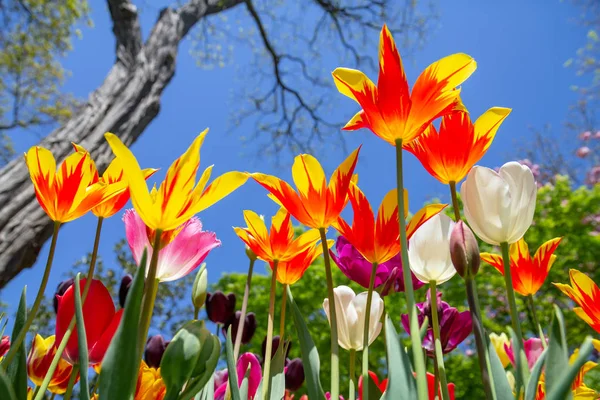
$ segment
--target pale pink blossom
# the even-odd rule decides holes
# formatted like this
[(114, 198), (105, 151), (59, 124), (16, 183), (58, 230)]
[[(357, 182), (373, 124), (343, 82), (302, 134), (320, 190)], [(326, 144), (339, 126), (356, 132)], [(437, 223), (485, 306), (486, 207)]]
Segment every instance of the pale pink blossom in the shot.
[(586, 179), (586, 183), (591, 186), (595, 185), (600, 183), (600, 166), (595, 166), (588, 171)]
[(591, 151), (590, 147), (584, 146), (576, 150), (576, 155), (581, 158), (585, 158)]
[(584, 141), (588, 140), (592, 137), (592, 133), (589, 131), (585, 131), (579, 135), (579, 139)]
[[(196, 217), (192, 217), (178, 228), (179, 232), (172, 241), (162, 248), (159, 253), (156, 278), (163, 282), (177, 280), (187, 275), (200, 265), (211, 250), (219, 246), (221, 242), (216, 237), (216, 233), (203, 231), (201, 221)], [(147, 263), (151, 260), (153, 249), (148, 237), (146, 225), (134, 210), (130, 209), (125, 212), (123, 219), (125, 225), (126, 237), (135, 262), (139, 265), (144, 249), (147, 249)]]
[(600, 139), (600, 131), (596, 131), (596, 132), (594, 136), (595, 139)]

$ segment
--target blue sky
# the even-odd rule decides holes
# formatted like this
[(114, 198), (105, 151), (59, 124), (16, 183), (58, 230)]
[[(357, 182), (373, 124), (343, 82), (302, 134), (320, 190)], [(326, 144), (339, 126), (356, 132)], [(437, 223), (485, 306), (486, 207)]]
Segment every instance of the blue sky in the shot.
[[(513, 111), (501, 127), (492, 146), (480, 164), (493, 167), (516, 158), (516, 152), (530, 135), (529, 126), (540, 127), (549, 122), (559, 133), (569, 107), (576, 98), (568, 87), (576, 82), (574, 71), (562, 66), (585, 41), (586, 30), (572, 22), (578, 11), (569, 4), (556, 1), (515, 1), (497, 2), (439, 1), (439, 22), (429, 36), (425, 47), (404, 63), (410, 85), (427, 64), (454, 52), (466, 52), (478, 61), (478, 69), (463, 86), (462, 97), (474, 119), (491, 106), (512, 107)], [(229, 130), (229, 109), (233, 107), (231, 92), (240, 82), (235, 80), (239, 69), (249, 62), (250, 52), (244, 48), (236, 49), (232, 63), (220, 69), (201, 70), (189, 55), (190, 41), (186, 40), (180, 49), (176, 75), (164, 94), (160, 113), (132, 148), (142, 166), (161, 168), (157, 181), (175, 158), (184, 152), (195, 136), (206, 127), (211, 127), (202, 150), (202, 169), (214, 163), (213, 177), (230, 170), (248, 170), (275, 174), (286, 180), (290, 179), (291, 156), (281, 160), (286, 168), (277, 168), (271, 159), (253, 156), (262, 152), (257, 145), (243, 143), (239, 137), (251, 133), (254, 125), (246, 124), (233, 131)], [(215, 231), (224, 244), (207, 257), (210, 282), (215, 282), (223, 272), (246, 271), (247, 262), (241, 242), (230, 227), (243, 224), (242, 210), (249, 209), (268, 216), (277, 210), (257, 183), (249, 182), (236, 192), (199, 215), (206, 230)], [(74, 42), (74, 50), (64, 62), (72, 74), (64, 88), (82, 99), (100, 85), (114, 61), (114, 43), (105, 3), (93, 0), (91, 4), (94, 28), (83, 28), (83, 38)], [(394, 150), (389, 146), (365, 130), (346, 134), (348, 150), (363, 144), (357, 169), (362, 187), (374, 205), (379, 203), (384, 194), (395, 185)], [(63, 227), (60, 232), (54, 266), (46, 293), (50, 295), (74, 262), (91, 250), (96, 220), (91, 214)], [(447, 189), (431, 177), (411, 155), (407, 155), (405, 163), (405, 183), (410, 195), (411, 210), (415, 212), (425, 200), (436, 197), (448, 202)], [(48, 249), (47, 243), (33, 268), (24, 271), (2, 291), (2, 299), (15, 307), (21, 287), (28, 284), (28, 304), (32, 303), (40, 281)], [(114, 265), (113, 245), (125, 234), (120, 214), (105, 222), (99, 252), (107, 266)], [(319, 155), (328, 175), (347, 155), (340, 149)], [(341, 96), (336, 112), (349, 119), (358, 109), (356, 103)], [(36, 143), (35, 135), (25, 133), (15, 140), (19, 153)], [(145, 34), (156, 18), (157, 9), (149, 8), (141, 15)], [(324, 63), (332, 69), (337, 66), (325, 57)], [(370, 48), (371, 55), (376, 56), (378, 48)], [(263, 265), (257, 271), (264, 272)]]

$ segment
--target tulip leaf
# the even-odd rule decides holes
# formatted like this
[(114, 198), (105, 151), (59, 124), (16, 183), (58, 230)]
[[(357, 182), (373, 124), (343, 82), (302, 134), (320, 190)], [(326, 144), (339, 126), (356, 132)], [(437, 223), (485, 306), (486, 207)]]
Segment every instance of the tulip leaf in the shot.
[(383, 400), (399, 400), (404, 399), (411, 400), (417, 398), (416, 382), (412, 374), (410, 360), (406, 352), (400, 342), (400, 339), (388, 315), (385, 316), (385, 324), (386, 346), (388, 360), (388, 384), (386, 390), (381, 398)]
[(80, 275), (79, 272), (76, 276), (74, 283), (75, 287), (75, 312), (78, 340), (80, 372), (80, 400), (89, 400), (88, 369), (88, 350), (85, 325), (82, 308), (81, 290), (80, 283)]
[[(17, 399), (27, 399), (27, 381), (28, 379), (26, 365), (26, 349), (23, 341), (17, 351), (16, 355), (10, 364), (6, 366), (6, 376), (13, 386), (14, 394)], [(27, 316), (26, 287), (24, 287), (21, 296), (16, 316), (13, 327), (11, 342), (14, 342), (24, 326)]]
[(17, 400), (16, 396), (11, 383), (7, 376), (4, 372), (2, 368), (0, 368), (0, 398), (8, 400)]
[(320, 361), (317, 349), (300, 311), (293, 298), (289, 285), (288, 284), (287, 291), (288, 303), (290, 308), (300, 345), (301, 353), (305, 375), (308, 399), (321, 399), (325, 397), (323, 389), (320, 380)]
[[(214, 400), (215, 396), (214, 395), (214, 376), (215, 375), (211, 374), (208, 381), (202, 389), (194, 398), (194, 400)], [(188, 397), (184, 399), (188, 400)]]
[(227, 329), (226, 346), (226, 357), (228, 373), (229, 389), (231, 396), (231, 400), (241, 400), (240, 394), (238, 386), (237, 369), (236, 360), (234, 360), (234, 355), (233, 346), (231, 338), (231, 326)]
[(544, 350), (537, 361), (532, 369), (531, 374), (525, 390), (525, 395), (524, 400), (536, 400), (538, 385), (542, 372), (547, 354), (547, 350)]
[(518, 347), (515, 345), (518, 341), (515, 332), (509, 327), (508, 329), (512, 344), (514, 357), (515, 367), (515, 375), (516, 385), (515, 390), (519, 392), (518, 399), (523, 395), (525, 387), (529, 379), (529, 370), (527, 358), (524, 352), (523, 343), (519, 348), (518, 353), (516, 349)]
[[(198, 374), (194, 373), (193, 377), (188, 383), (185, 390), (179, 395), (178, 400), (187, 400), (199, 393), (204, 393), (206, 388), (213, 385), (211, 382), (215, 368), (218, 364), (221, 346), (220, 341), (217, 336), (210, 334), (206, 339), (202, 341), (202, 347), (198, 361), (198, 362), (194, 371), (202, 371)], [(202, 368), (198, 368), (200, 364), (202, 364)]]
[[(548, 389), (548, 382), (546, 379), (546, 386), (547, 400), (563, 400), (572, 398), (572, 383), (583, 366), (588, 360), (593, 348), (591, 337), (587, 337), (580, 349), (577, 357), (572, 364), (565, 368), (565, 364), (561, 366), (562, 374), (558, 377), (556, 382), (551, 385), (552, 389)], [(548, 365), (546, 365), (546, 370), (548, 369)]]
[(508, 381), (505, 370), (492, 343), (488, 337), (485, 338), (490, 361), (490, 373), (493, 383), (492, 391), (494, 391), (493, 395), (495, 400), (514, 400), (514, 397), (512, 389)]
[(250, 368), (248, 368), (240, 386), (239, 391), (241, 399), (246, 399), (248, 398), (249, 384), (249, 376)]
[(281, 340), (277, 350), (273, 357), (270, 372), (270, 376), (269, 378), (271, 383), (270, 396), (270, 400), (280, 400), (285, 397), (285, 377), (284, 372), (285, 360), (289, 343)]
[[(549, 333), (548, 353), (546, 362), (545, 375), (546, 393), (552, 392), (555, 386), (560, 380), (568, 363), (568, 350), (566, 340), (565, 327), (563, 315), (559, 308), (555, 304), (554, 309), (554, 316)], [(562, 400), (570, 399), (570, 394)]]
[(425, 317), (422, 324), (421, 325), (419, 332), (421, 340), (422, 342), (423, 340), (429, 327), (429, 321), (427, 316), (425, 316)]
[(133, 399), (141, 359), (138, 343), (138, 332), (140, 321), (141, 306), (143, 294), (147, 254), (145, 250), (126, 300), (122, 318), (118, 328), (108, 348), (102, 363), (102, 367), (99, 379), (99, 394), (106, 399)]

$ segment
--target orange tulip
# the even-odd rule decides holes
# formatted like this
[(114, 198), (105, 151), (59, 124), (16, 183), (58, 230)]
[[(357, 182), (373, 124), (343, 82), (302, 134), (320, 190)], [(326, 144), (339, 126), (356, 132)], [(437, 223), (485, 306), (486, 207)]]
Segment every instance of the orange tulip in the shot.
[(266, 225), (259, 215), (249, 210), (244, 210), (244, 218), (248, 228), (234, 227), (236, 233), (260, 259), (270, 263), (275, 261), (280, 262), (289, 261), (305, 252), (315, 245), (320, 239), (320, 235), (317, 229), (311, 229), (301, 234), (298, 238), (294, 238), (294, 230), (291, 221), (291, 215), (283, 209), (280, 209), (272, 219), (270, 231), (268, 231)]
[[(371, 207), (363, 192), (354, 184), (350, 186), (349, 197), (354, 215), (351, 227), (343, 218), (339, 217), (334, 226), (338, 232), (348, 240), (362, 255), (368, 262), (380, 264), (386, 262), (400, 252), (397, 192), (396, 188), (386, 194), (379, 208), (376, 221)], [(407, 226), (407, 235), (409, 239), (419, 226), (442, 210), (446, 205), (433, 204), (425, 207), (415, 214)], [(408, 216), (408, 192), (404, 191), (405, 204), (404, 217)]]
[[(311, 264), (315, 261), (317, 257), (321, 255), (323, 251), (323, 247), (317, 243), (298, 254), (288, 261), (280, 262), (278, 265), (276, 278), (279, 283), (291, 285), (295, 283), (300, 279)], [(332, 246), (334, 242), (333, 240), (327, 240), (328, 248)], [(273, 268), (273, 262), (270, 262), (271, 268)]]
[(569, 274), (571, 285), (557, 283), (553, 283), (556, 287), (573, 300), (580, 307), (575, 307), (573, 310), (579, 317), (587, 323), (595, 330), (600, 333), (600, 289), (588, 276), (577, 270), (571, 269)]
[[(536, 252), (533, 258), (531, 258), (527, 244), (523, 238), (510, 246), (510, 264), (513, 288), (518, 293), (524, 296), (533, 295), (541, 288), (556, 258), (553, 253), (557, 248), (562, 238), (554, 238), (541, 245)], [(504, 274), (504, 264), (501, 256), (488, 253), (480, 253), (481, 259), (494, 267), (502, 274)]]
[(26, 162), (39, 204), (53, 221), (62, 223), (71, 221), (82, 216), (95, 207), (124, 191), (126, 187), (126, 182), (120, 182), (108, 185), (103, 182), (95, 182), (94, 180), (97, 175), (96, 167), (89, 153), (80, 146), (74, 144), (75, 152), (67, 157), (57, 169), (54, 157), (50, 151), (38, 146), (31, 147), (24, 157)]
[(455, 111), (442, 117), (439, 134), (431, 123), (420, 136), (404, 147), (417, 157), (428, 172), (443, 184), (455, 183), (461, 181), (466, 175), (473, 165), (481, 159), (491, 144), (498, 129), (511, 110), (507, 108), (495, 107), (490, 109), (480, 116), (473, 125), (468, 113), (464, 111)]
[(142, 359), (140, 366), (136, 387), (136, 390), (134, 400), (163, 400), (166, 394), (166, 387), (160, 373), (160, 369), (150, 368)]
[[(41, 385), (47, 373), (51, 363), (56, 353), (55, 339), (54, 335), (50, 336), (45, 339), (38, 334), (36, 334), (27, 358), (27, 373), (32, 382), (37, 386)], [(65, 359), (60, 358), (57, 366), (48, 385), (48, 390), (53, 393), (62, 394), (66, 391), (73, 367)]]
[(472, 57), (461, 53), (451, 55), (433, 63), (418, 77), (411, 93), (407, 82), (400, 55), (388, 28), (384, 25), (380, 34), (379, 53), (379, 78), (376, 86), (363, 72), (354, 69), (338, 68), (333, 71), (333, 78), (339, 92), (356, 101), (363, 108), (345, 125), (344, 130), (356, 130), (362, 128), (368, 128), (381, 138), (394, 146), (399, 139), (405, 146), (420, 135), (433, 120), (452, 111), (459, 103), (460, 90), (455, 88), (466, 80), (476, 69), (476, 63)]
[(303, 154), (296, 157), (292, 168), (293, 181), (298, 189), (298, 193), (286, 182), (276, 177), (258, 173), (251, 174), (253, 178), (270, 192), (272, 197), (301, 223), (311, 228), (326, 229), (335, 222), (347, 203), (347, 195), (360, 148), (358, 148), (346, 158), (334, 172), (328, 184), (322, 167), (316, 158), (307, 154)]

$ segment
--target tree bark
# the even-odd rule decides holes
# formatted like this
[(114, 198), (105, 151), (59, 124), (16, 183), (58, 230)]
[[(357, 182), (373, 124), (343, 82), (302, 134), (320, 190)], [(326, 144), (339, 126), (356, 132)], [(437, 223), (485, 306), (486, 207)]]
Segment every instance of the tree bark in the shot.
[[(72, 152), (71, 141), (80, 144), (90, 151), (100, 172), (107, 167), (113, 156), (103, 136), (105, 132), (112, 132), (118, 135), (126, 145), (130, 145), (137, 140), (147, 126), (159, 114), (161, 95), (175, 73), (175, 63), (179, 44), (192, 27), (202, 18), (231, 8), (243, 2), (242, 0), (192, 0), (177, 9), (169, 8), (162, 10), (146, 42), (142, 42), (137, 10), (129, 0), (108, 0), (108, 6), (113, 22), (113, 30), (116, 40), (116, 61), (102, 85), (92, 93), (87, 101), (66, 124), (55, 130), (39, 144), (52, 152), (58, 162)], [(23, 269), (33, 266), (45, 241), (51, 236), (53, 224), (39, 205), (23, 158), (19, 157), (0, 170), (0, 289)]]

